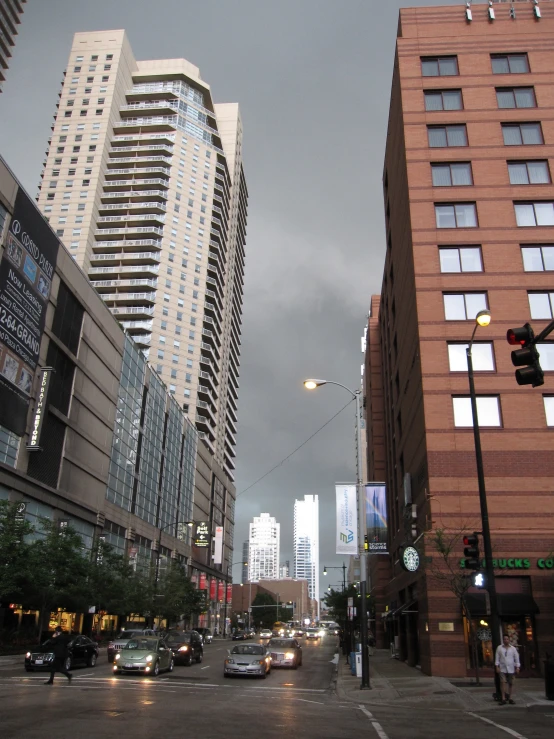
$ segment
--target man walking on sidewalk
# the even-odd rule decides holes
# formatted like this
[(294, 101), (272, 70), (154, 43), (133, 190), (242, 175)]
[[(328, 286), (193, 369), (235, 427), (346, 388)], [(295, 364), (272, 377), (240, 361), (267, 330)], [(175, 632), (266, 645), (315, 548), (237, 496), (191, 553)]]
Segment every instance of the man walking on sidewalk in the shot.
[(51, 639), (46, 643), (53, 653), (54, 657), (51, 668), (50, 679), (44, 683), (51, 686), (54, 682), (54, 676), (57, 671), (67, 676), (69, 682), (71, 682), (72, 677), (71, 673), (66, 670), (65, 665), (66, 660), (69, 655), (69, 651), (68, 644), (70, 640), (70, 636), (64, 633), (61, 627), (57, 626)]
[(495, 662), (496, 672), (500, 675), (502, 698), (498, 703), (505, 706), (506, 702), (513, 705), (515, 702), (512, 698), (513, 685), (515, 674), (519, 673), (520, 665), (519, 655), (517, 650), (510, 642), (510, 637), (506, 633), (503, 637), (503, 644), (499, 645), (496, 651)]

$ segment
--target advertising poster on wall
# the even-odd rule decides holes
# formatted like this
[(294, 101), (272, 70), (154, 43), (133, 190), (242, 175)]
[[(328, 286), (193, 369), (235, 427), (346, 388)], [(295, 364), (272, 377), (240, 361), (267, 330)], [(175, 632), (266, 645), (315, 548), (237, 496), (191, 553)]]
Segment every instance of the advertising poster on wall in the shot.
[(215, 530), (214, 545), (214, 564), (221, 564), (223, 560), (223, 526), (216, 526)]
[(13, 216), (4, 243), (4, 248), (0, 265), (0, 424), (21, 437), (24, 433), (35, 372), (37, 368), (49, 297), (58, 254), (59, 242), (32, 202), (20, 188), (16, 196)]
[(357, 524), (356, 486), (352, 484), (336, 484), (336, 554), (358, 555)]
[(388, 530), (386, 496), (386, 488), (385, 483), (367, 483), (365, 486), (365, 498), (366, 522), (369, 550), (370, 553), (387, 553), (387, 540)]

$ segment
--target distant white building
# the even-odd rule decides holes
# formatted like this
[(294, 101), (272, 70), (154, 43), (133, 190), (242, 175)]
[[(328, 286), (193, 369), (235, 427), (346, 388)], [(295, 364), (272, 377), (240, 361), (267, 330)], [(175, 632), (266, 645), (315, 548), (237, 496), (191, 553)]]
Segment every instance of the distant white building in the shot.
[(280, 565), (279, 570), (279, 577), (280, 579), (289, 578), (290, 576), (290, 562), (287, 560), (285, 563)]
[(264, 579), (278, 579), (279, 575), (280, 543), (280, 524), (268, 513), (261, 513), (259, 517), (254, 517), (253, 521), (249, 526), (248, 580), (254, 582)]
[(300, 579), (306, 579), (308, 583), (309, 598), (319, 601), (319, 503), (317, 495), (305, 495), (303, 500), (296, 500), (294, 506), (294, 577)]

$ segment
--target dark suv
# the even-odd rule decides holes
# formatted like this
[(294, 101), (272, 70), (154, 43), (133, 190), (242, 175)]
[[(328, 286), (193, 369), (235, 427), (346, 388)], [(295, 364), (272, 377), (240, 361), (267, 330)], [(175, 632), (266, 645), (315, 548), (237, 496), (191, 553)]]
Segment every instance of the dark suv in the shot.
[(196, 630), (201, 636), (203, 640), (203, 643), (208, 644), (212, 642), (213, 636), (212, 630), (208, 628), (204, 627), (198, 627)]
[(203, 649), (202, 638), (198, 632), (194, 630), (188, 631), (178, 631), (169, 631), (165, 637), (165, 641), (169, 648), (173, 651), (175, 664), (180, 664), (191, 665), (194, 659), (197, 663), (201, 663), (203, 659)]

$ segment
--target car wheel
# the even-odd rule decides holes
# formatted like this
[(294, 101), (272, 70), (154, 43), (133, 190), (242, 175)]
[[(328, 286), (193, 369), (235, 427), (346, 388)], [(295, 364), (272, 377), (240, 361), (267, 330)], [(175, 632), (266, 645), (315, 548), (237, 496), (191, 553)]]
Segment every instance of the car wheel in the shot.
[(203, 660), (203, 652), (199, 652), (199, 653), (196, 657), (196, 663), (201, 663)]
[(72, 660), (70, 656), (69, 656), (65, 659), (64, 663), (64, 667), (65, 671), (69, 671), (71, 668), (72, 664)]
[(172, 658), (169, 665), (168, 671), (171, 672), (173, 671), (174, 667), (174, 659)]
[(192, 664), (192, 656), (190, 656), (184, 661), (185, 666), (191, 666)]
[(223, 676), (224, 678), (228, 678), (231, 676), (228, 673), (224, 672)]
[(87, 662), (87, 666), (90, 667), (95, 667), (96, 665), (97, 659), (97, 655), (94, 651), (89, 657)]
[(156, 662), (153, 669), (152, 673), (156, 678), (159, 674), (159, 663), (157, 660)]

